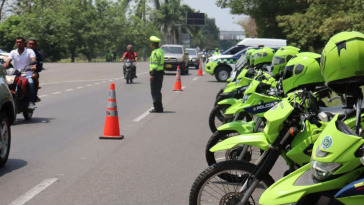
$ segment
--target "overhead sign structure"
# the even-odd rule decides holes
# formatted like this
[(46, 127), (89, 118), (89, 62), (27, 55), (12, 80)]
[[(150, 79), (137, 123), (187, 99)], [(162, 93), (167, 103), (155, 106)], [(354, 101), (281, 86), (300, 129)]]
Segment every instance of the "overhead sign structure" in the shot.
[(187, 25), (200, 26), (204, 26), (205, 24), (205, 13), (187, 13)]

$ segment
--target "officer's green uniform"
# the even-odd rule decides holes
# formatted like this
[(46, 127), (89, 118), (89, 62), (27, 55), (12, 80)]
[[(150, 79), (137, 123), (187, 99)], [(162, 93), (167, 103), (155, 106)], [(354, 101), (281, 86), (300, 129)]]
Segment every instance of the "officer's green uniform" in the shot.
[(214, 54), (215, 55), (221, 54), (220, 53), (216, 47)]
[[(162, 94), (161, 92), (164, 75), (164, 54), (162, 50), (163, 49), (158, 48), (154, 49), (150, 57), (150, 75), (155, 77), (154, 78), (153, 83), (152, 81), (150, 85), (151, 87), (151, 93), (153, 100), (154, 110), (157, 112), (163, 112), (162, 98)], [(151, 36), (150, 39), (153, 42), (160, 42), (160, 39), (154, 36)]]

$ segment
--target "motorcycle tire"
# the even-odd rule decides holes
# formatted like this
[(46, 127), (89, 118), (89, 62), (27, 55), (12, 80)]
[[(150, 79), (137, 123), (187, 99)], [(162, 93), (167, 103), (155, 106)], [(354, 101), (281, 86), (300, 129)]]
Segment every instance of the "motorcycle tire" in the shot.
[(33, 114), (33, 110), (26, 109), (28, 110), (24, 111), (23, 110), (23, 115), (24, 119), (29, 120), (31, 119)]
[(233, 120), (233, 115), (229, 116), (231, 117), (229, 118), (223, 114), (231, 105), (227, 105), (226, 104), (222, 105), (216, 105), (212, 110), (209, 116), (209, 118), (208, 120), (210, 129), (212, 132), (212, 133), (216, 132), (217, 128), (215, 121), (215, 117), (216, 118), (223, 124), (224, 124)]
[[(234, 136), (240, 135), (237, 131), (231, 130), (229, 131), (217, 131), (212, 135), (207, 143), (205, 150), (205, 156), (207, 164), (210, 166), (214, 164), (221, 162), (221, 156), (220, 157), (216, 156), (214, 152), (210, 152), (210, 149), (216, 145), (220, 142)], [(247, 151), (242, 160), (244, 161), (251, 162), (256, 160), (261, 157), (261, 154), (265, 151), (263, 151), (257, 147), (251, 146), (250, 146)], [(236, 160), (236, 159), (240, 154), (242, 150), (242, 146), (238, 146), (229, 150), (226, 150), (224, 155), (225, 161), (232, 160)], [(217, 162), (218, 158), (220, 161), (218, 162)]]
[[(3, 167), (7, 161), (9, 156), (10, 150), (11, 140), (11, 136), (10, 123), (8, 118), (5, 112), (1, 112), (0, 115), (0, 142), (3, 144), (5, 144), (5, 147), (1, 148), (0, 151), (0, 167)], [(5, 142), (2, 141), (5, 140)]]
[[(195, 181), (192, 186), (189, 197), (189, 205), (200, 205), (200, 200), (205, 187), (210, 187), (208, 186), (212, 184), (217, 185), (225, 184), (228, 182), (236, 183), (238, 182), (244, 185), (244, 182), (252, 172), (256, 169), (256, 165), (246, 162), (233, 160), (231, 161), (227, 161), (215, 164), (209, 167), (202, 172)], [(229, 192), (224, 194), (225, 193), (220, 194), (221, 199), (217, 199), (216, 205), (220, 203), (224, 197), (231, 203), (231, 199), (237, 195), (241, 195), (238, 192), (234, 193), (233, 192), (240, 189), (240, 187), (236, 187), (235, 189), (221, 189), (215, 188), (215, 190)], [(229, 179), (230, 175), (225, 173), (224, 175), (221, 173), (231, 171), (238, 171), (247, 172), (242, 177)], [(268, 174), (261, 182), (265, 189), (273, 184), (274, 182), (273, 178)], [(209, 183), (210, 179), (212, 180), (215, 178), (218, 183), (212, 183), (214, 182)], [(227, 182), (220, 181), (216, 178), (225, 178)], [(237, 196), (237, 201), (230, 204), (236, 204), (239, 200)], [(210, 192), (204, 191), (208, 194)], [(228, 204), (227, 202), (222, 204)]]
[[(216, 100), (219, 98), (221, 93), (223, 93), (224, 90), (222, 89), (217, 93), (216, 98)], [(217, 102), (215, 100), (215, 106)]]

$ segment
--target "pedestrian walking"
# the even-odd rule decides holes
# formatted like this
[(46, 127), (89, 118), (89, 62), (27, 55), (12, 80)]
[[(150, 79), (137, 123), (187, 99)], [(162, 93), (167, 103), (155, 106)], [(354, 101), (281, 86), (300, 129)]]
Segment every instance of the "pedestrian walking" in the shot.
[(164, 54), (162, 50), (159, 46), (159, 42), (161, 41), (158, 37), (154, 36), (150, 36), (151, 46), (153, 50), (152, 53), (150, 57), (150, 80), (151, 94), (152, 96), (154, 109), (150, 110), (150, 113), (158, 113), (163, 112), (162, 98), (162, 94), (161, 91), (163, 82), (164, 74)]

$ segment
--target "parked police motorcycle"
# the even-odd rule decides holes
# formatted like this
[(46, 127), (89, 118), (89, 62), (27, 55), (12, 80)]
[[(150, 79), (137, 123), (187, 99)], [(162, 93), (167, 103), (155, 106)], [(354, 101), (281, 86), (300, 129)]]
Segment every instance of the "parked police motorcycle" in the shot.
[(9, 68), (4, 71), (5, 80), (8, 85), (10, 91), (14, 100), (15, 104), (15, 110), (16, 114), (24, 113), (23, 114), (24, 118), (27, 120), (31, 119), (33, 114), (34, 110), (28, 108), (30, 101), (30, 93), (28, 89), (27, 90), (28, 83), (28, 79), (24, 76), (21, 75), (26, 73), (31, 69), (26, 67), (37, 64), (37, 61), (31, 61), (30, 63), (21, 70), (20, 71), (14, 68)]

